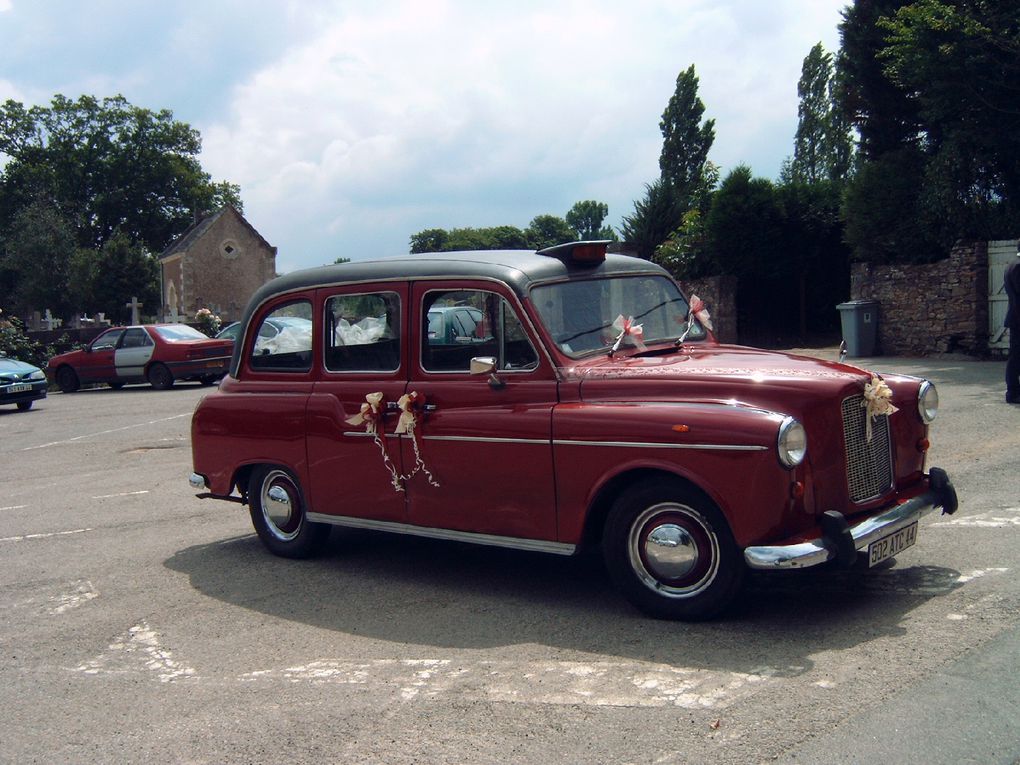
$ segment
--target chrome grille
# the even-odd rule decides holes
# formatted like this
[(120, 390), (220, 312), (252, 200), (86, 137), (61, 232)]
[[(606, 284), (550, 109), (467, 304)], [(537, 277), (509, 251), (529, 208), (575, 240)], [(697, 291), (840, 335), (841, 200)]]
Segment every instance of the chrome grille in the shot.
[(880, 495), (891, 487), (893, 479), (889, 421), (887, 416), (876, 417), (872, 422), (872, 437), (870, 442), (867, 438), (866, 414), (863, 394), (846, 398), (842, 403), (842, 417), (846, 450), (847, 479), (850, 501), (862, 502)]

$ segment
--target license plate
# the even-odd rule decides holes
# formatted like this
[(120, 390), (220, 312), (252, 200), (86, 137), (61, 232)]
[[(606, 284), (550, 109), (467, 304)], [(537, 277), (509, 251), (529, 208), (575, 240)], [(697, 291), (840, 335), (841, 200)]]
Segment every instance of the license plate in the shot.
[(17, 384), (9, 387), (8, 390), (9, 393), (17, 393), (30, 391), (32, 386), (29, 384)]
[(869, 546), (868, 551), (869, 567), (895, 556), (915, 544), (918, 525), (916, 521), (910, 525), (900, 530), (873, 542)]

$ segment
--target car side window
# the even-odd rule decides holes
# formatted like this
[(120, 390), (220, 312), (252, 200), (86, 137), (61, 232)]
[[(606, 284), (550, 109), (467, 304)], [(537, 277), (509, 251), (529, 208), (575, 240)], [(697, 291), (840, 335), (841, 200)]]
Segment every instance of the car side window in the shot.
[(298, 300), (276, 307), (271, 313), (263, 317), (250, 355), (250, 365), (253, 369), (286, 372), (306, 372), (311, 369), (312, 349), (312, 335), (311, 302), (306, 300)]
[(400, 368), (400, 336), (401, 316), (399, 294), (391, 292), (336, 295), (325, 302), (325, 369), (334, 372), (393, 372)]
[(530, 370), (538, 367), (538, 356), (525, 331), (516, 312), (505, 299), (494, 293), (477, 290), (457, 290), (453, 291), (432, 291), (425, 294), (423, 304), (425, 335), (422, 339), (421, 357), (423, 369), (433, 372), (470, 372), (470, 360), (475, 357), (494, 357), (497, 361), (497, 369), (505, 371)]
[(91, 346), (92, 351), (105, 350), (110, 350), (115, 348), (120, 337), (124, 330), (120, 329), (114, 329), (106, 332), (101, 335), (95, 340)]
[(148, 334), (144, 329), (138, 328), (132, 328), (125, 331), (120, 346), (122, 349), (127, 348), (133, 348), (146, 347), (152, 345), (152, 341)]

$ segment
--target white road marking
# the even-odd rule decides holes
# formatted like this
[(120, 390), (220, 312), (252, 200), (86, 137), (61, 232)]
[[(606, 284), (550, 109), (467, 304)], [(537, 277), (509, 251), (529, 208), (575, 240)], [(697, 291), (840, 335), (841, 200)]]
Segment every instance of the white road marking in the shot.
[(151, 492), (148, 490), (140, 490), (138, 491), (124, 492), (113, 494), (94, 496), (90, 499), (102, 499), (128, 496), (143, 495)]
[(78, 607), (100, 596), (91, 581), (85, 580), (70, 583), (74, 589), (70, 592), (50, 598), (50, 602), (57, 602), (49, 610), (50, 615), (59, 615)]
[(30, 534), (8, 537), (4, 538), (0, 538), (0, 542), (18, 542), (30, 540), (43, 539), (62, 536), (79, 534), (89, 532), (93, 530), (92, 528), (83, 528), (79, 529), (56, 532)]
[(45, 448), (53, 446), (69, 444), (81, 440), (151, 425), (191, 416), (191, 412), (153, 420), (89, 434), (85, 434), (64, 440), (51, 442), (35, 446), (22, 448), (20, 451), (27, 451)]
[(111, 643), (106, 652), (89, 662), (74, 668), (74, 671), (92, 675), (103, 674), (123, 674), (131, 670), (123, 665), (140, 659), (145, 670), (155, 673), (161, 682), (165, 683), (195, 677), (195, 670), (174, 660), (171, 651), (160, 644), (159, 634), (144, 621), (128, 630), (127, 634)]
[(22, 509), (28, 507), (28, 505), (18, 505), (15, 506), (0, 507), (0, 511), (4, 511)]
[(1007, 568), (989, 568), (987, 569), (979, 569), (971, 571), (969, 574), (961, 574), (956, 580), (958, 583), (963, 584), (985, 576), (990, 573), (1005, 573), (1010, 570)]
[(641, 707), (675, 707), (697, 709), (724, 707), (762, 687), (774, 672), (768, 669), (747, 673), (708, 670), (673, 666), (648, 662), (486, 661), (471, 663), (442, 659), (395, 660), (384, 659), (367, 662), (323, 661), (277, 670), (263, 670), (242, 675), (242, 680), (251, 682), (267, 679), (358, 686), (363, 686), (375, 692), (392, 689), (398, 699), (404, 701), (433, 699), (445, 696), (470, 697), (492, 701), (562, 705)]
[(1020, 526), (1020, 507), (1009, 507), (971, 515), (956, 517), (930, 524), (931, 528), (946, 527), (1003, 528), (1013, 526)]

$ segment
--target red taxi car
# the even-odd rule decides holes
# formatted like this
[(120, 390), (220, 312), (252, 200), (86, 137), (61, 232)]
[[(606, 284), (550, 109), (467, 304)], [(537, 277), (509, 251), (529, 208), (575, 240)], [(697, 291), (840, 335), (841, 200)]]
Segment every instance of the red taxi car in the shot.
[(128, 383), (147, 382), (157, 389), (169, 389), (178, 380), (196, 380), (204, 384), (213, 384), (227, 372), (233, 348), (232, 341), (211, 339), (192, 327), (182, 324), (158, 324), (110, 328), (98, 336), (85, 348), (55, 356), (49, 360), (46, 371), (48, 377), (66, 393), (74, 392), (87, 383), (106, 383), (117, 389)]
[[(916, 543), (919, 517), (935, 509), (956, 510), (956, 493), (944, 470), (925, 467), (929, 427), (939, 404), (931, 382), (901, 375), (878, 376), (852, 365), (716, 343), (701, 301), (686, 297), (666, 272), (649, 261), (606, 253), (606, 243), (580, 242), (539, 251), (441, 253), (323, 267), (282, 276), (257, 291), (247, 309), (229, 374), (198, 406), (192, 419), (193, 485), (202, 496), (247, 503), (256, 533), (272, 553), (293, 558), (315, 554), (334, 524), (568, 555), (600, 544), (611, 576), (633, 605), (659, 618), (702, 619), (718, 614), (735, 597), (747, 570), (880, 563)], [(261, 325), (282, 316), (310, 319), (313, 330), (271, 349), (257, 343)], [(456, 306), (470, 308), (472, 326), (440, 336), (429, 328)]]

